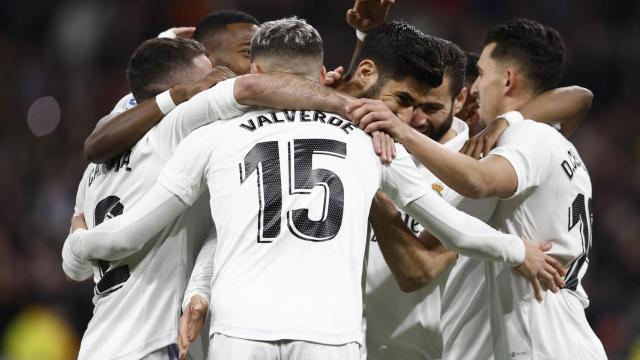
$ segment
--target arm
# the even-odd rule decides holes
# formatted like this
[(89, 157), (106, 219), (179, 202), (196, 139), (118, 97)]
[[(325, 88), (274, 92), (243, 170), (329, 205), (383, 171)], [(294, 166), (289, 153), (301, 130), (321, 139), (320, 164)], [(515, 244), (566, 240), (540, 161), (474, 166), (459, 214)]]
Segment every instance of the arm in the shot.
[[(546, 91), (522, 106), (518, 110), (525, 118), (549, 124), (559, 123), (561, 127), (560, 131), (565, 137), (569, 137), (581, 122), (591, 107), (593, 95), (590, 90), (577, 86), (570, 86)], [(500, 137), (509, 125), (505, 119), (499, 118), (492, 122), (488, 127), (466, 142), (460, 152), (478, 159), (483, 154), (488, 154), (497, 143)]]
[(90, 230), (79, 229), (70, 234), (65, 243), (63, 251), (67, 251), (71, 256), (72, 267), (91, 259), (99, 259), (111, 261), (123, 258), (138, 251), (155, 235), (189, 206), (161, 185), (156, 184), (151, 189), (142, 199), (128, 211), (120, 216), (105, 222)]
[(519, 110), (523, 115), (525, 119), (530, 119), (546, 123), (561, 123), (561, 132), (565, 137), (569, 137), (578, 126), (591, 107), (593, 98), (593, 93), (589, 90), (585, 88), (577, 86), (571, 86), (569, 87), (557, 88), (545, 92), (522, 106)]
[(266, 74), (250, 74), (241, 76), (236, 79), (234, 90), (234, 97), (241, 104), (245, 105), (279, 109), (295, 110), (312, 109), (335, 113), (346, 116), (345, 105), (353, 98), (315, 82), (296, 75), (284, 73), (270, 73)]
[(192, 297), (196, 295), (201, 296), (209, 305), (211, 297), (211, 283), (213, 272), (213, 259), (217, 242), (215, 229), (214, 227), (199, 252), (186, 290), (184, 296), (182, 306), (183, 311), (185, 311)]
[[(401, 290), (407, 292), (415, 291), (427, 285), (445, 269), (455, 262), (457, 255), (441, 246), (435, 246), (431, 249), (427, 247), (423, 241), (423, 234), (420, 240), (409, 230), (400, 217), (395, 205), (384, 193), (379, 193), (374, 197), (370, 214), (370, 220), (378, 241), (381, 251)], [(427, 231), (422, 233), (428, 235)]]
[(518, 181), (515, 171), (509, 161), (501, 157), (491, 156), (479, 161), (459, 153), (450, 150), (410, 127), (399, 119), (379, 100), (359, 99), (349, 104), (349, 117), (368, 132), (378, 130), (386, 131), (398, 141), (402, 143), (408, 151), (436, 176), (461, 195), (474, 198), (497, 196), (498, 197), (510, 197), (517, 189)]
[[(74, 213), (71, 220), (71, 224), (70, 233), (73, 233), (76, 229), (81, 228), (86, 229), (87, 227), (84, 218), (84, 203), (87, 183), (90, 172), (90, 166), (85, 171), (78, 187), (74, 209)], [(92, 264), (89, 262), (84, 262), (75, 266), (70, 265), (68, 254), (63, 251), (62, 254), (62, 268), (67, 278), (73, 281), (81, 281), (89, 279), (93, 274)]]
[[(84, 153), (88, 160), (95, 163), (103, 163), (129, 149), (134, 145), (153, 127), (165, 116), (154, 99), (149, 99), (124, 112), (110, 114), (101, 119), (94, 130), (84, 142)], [(207, 76), (194, 82), (174, 86), (170, 91), (171, 98), (176, 105), (186, 101), (195, 95), (223, 80), (234, 76), (228, 69), (221, 67), (216, 67)]]

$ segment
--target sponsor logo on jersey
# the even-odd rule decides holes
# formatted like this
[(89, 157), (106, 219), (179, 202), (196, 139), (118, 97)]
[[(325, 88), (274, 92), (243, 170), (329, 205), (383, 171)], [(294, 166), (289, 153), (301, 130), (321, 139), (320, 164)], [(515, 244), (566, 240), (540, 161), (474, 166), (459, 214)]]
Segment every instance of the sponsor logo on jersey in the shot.
[(434, 182), (436, 183), (432, 183), (432, 189), (442, 197), (445, 189), (445, 185), (439, 182)]

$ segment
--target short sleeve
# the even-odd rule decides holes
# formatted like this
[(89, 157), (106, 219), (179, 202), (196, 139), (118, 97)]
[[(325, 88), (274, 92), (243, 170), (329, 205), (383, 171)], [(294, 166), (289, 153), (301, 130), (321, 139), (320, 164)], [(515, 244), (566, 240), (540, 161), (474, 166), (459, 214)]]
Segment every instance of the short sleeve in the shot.
[(211, 134), (210, 126), (206, 126), (195, 131), (183, 140), (162, 170), (157, 180), (159, 184), (178, 197), (188, 205), (192, 205), (206, 188), (206, 173), (212, 152), (214, 138)]
[(135, 99), (131, 93), (129, 93), (119, 100), (115, 107), (114, 108), (111, 112), (111, 114), (118, 114), (128, 110), (136, 106), (137, 104), (136, 100)]
[(398, 206), (403, 207), (418, 198), (424, 195), (427, 191), (431, 191), (426, 184), (428, 184), (426, 177), (417, 169), (410, 155), (403, 146), (396, 144), (396, 158), (387, 166), (383, 166), (382, 171), (382, 190), (389, 195)]
[(225, 120), (235, 118), (243, 115), (249, 107), (239, 104), (234, 97), (234, 91), (235, 77), (219, 83), (215, 86), (196, 95), (188, 101), (179, 105), (173, 110), (159, 123), (152, 130), (152, 138), (155, 144), (156, 149), (168, 158), (171, 155), (180, 142), (192, 132), (202, 126), (218, 120)]
[(502, 136), (497, 147), (488, 154), (504, 157), (512, 166), (515, 171), (518, 183), (517, 188), (512, 197), (518, 196), (525, 191), (531, 188), (535, 188), (544, 182), (549, 173), (552, 156), (552, 148), (549, 141), (549, 132), (554, 130), (547, 125), (534, 122), (535, 121), (527, 120), (509, 127)]

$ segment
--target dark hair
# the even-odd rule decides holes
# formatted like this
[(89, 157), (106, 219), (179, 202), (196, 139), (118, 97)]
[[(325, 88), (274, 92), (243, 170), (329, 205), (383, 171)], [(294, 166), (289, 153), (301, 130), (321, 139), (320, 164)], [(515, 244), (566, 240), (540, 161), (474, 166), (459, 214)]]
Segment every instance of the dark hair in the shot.
[(475, 81), (479, 74), (477, 66), (477, 63), (479, 59), (479, 54), (472, 52), (465, 52), (466, 58), (465, 81), (466, 84), (471, 84)]
[(226, 25), (241, 23), (247, 23), (259, 26), (260, 22), (255, 18), (247, 13), (235, 10), (225, 10), (212, 13), (202, 18), (196, 26), (196, 29), (192, 38), (203, 43), (207, 40), (206, 39), (214, 35), (221, 30), (226, 30)]
[(261, 25), (254, 37), (251, 44), (251, 59), (261, 56), (311, 57), (320, 57), (322, 60), (323, 52), (323, 42), (321, 36), (313, 26), (307, 24), (305, 20), (294, 17), (281, 19), (267, 22)]
[(456, 98), (464, 86), (466, 63), (467, 61), (464, 52), (454, 43), (444, 39), (440, 39), (442, 42), (441, 54), (444, 67), (444, 73), (450, 77), (449, 91), (450, 91), (452, 100)]
[(491, 57), (497, 60), (514, 60), (521, 66), (526, 76), (531, 82), (534, 89), (541, 92), (554, 88), (559, 82), (563, 74), (565, 62), (565, 45), (560, 35), (555, 29), (528, 19), (514, 19), (501, 24), (492, 29), (485, 40), (484, 45), (496, 43), (496, 48), (491, 52)]
[(384, 24), (370, 32), (364, 40), (362, 50), (355, 64), (365, 59), (370, 59), (375, 63), (383, 77), (388, 77), (395, 80), (400, 80), (408, 76), (413, 77), (419, 82), (431, 87), (437, 87), (442, 83), (443, 67), (441, 56), (438, 50), (437, 39), (432, 36), (426, 35), (414, 27), (404, 22), (393, 22)]
[(167, 82), (171, 81), (171, 76), (185, 69), (193, 64), (193, 59), (199, 55), (204, 55), (206, 51), (202, 44), (194, 40), (177, 38), (173, 39), (165, 38), (155, 38), (144, 41), (134, 52), (129, 60), (127, 72), (127, 78), (130, 90), (138, 103), (155, 96), (163, 91), (168, 90), (165, 88)]

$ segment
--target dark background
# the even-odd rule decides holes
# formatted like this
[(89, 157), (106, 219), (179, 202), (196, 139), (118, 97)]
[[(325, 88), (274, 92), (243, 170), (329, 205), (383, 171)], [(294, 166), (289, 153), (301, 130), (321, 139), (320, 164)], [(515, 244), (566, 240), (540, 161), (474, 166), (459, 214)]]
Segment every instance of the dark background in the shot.
[[(92, 312), (90, 284), (67, 284), (60, 267), (60, 251), (69, 226), (77, 185), (87, 163), (82, 154), (82, 143), (100, 117), (109, 112), (117, 100), (128, 92), (125, 75), (127, 58), (140, 42), (172, 26), (192, 25), (209, 11), (234, 8), (243, 10), (263, 21), (296, 14), (308, 20), (324, 36), (327, 68), (348, 64), (354, 42), (353, 32), (344, 21), (344, 15), (352, 0), (313, 1), (309, 0), (143, 1), (114, 1), (66, 0), (62, 1), (0, 0), (0, 187), (2, 194), (0, 205), (0, 359), (75, 359), (78, 343)], [(587, 312), (590, 323), (603, 342), (610, 359), (640, 359), (640, 166), (640, 124), (637, 120), (640, 74), (640, 1), (537, 0), (531, 2), (499, 0), (398, 0), (390, 18), (407, 20), (423, 31), (455, 41), (464, 49), (479, 52), (484, 35), (493, 24), (514, 17), (529, 17), (557, 28), (564, 37), (568, 50), (568, 68), (562, 84), (585, 85), (595, 93), (593, 108), (572, 139), (589, 168), (593, 185), (594, 239), (589, 270), (583, 283), (592, 300)]]

